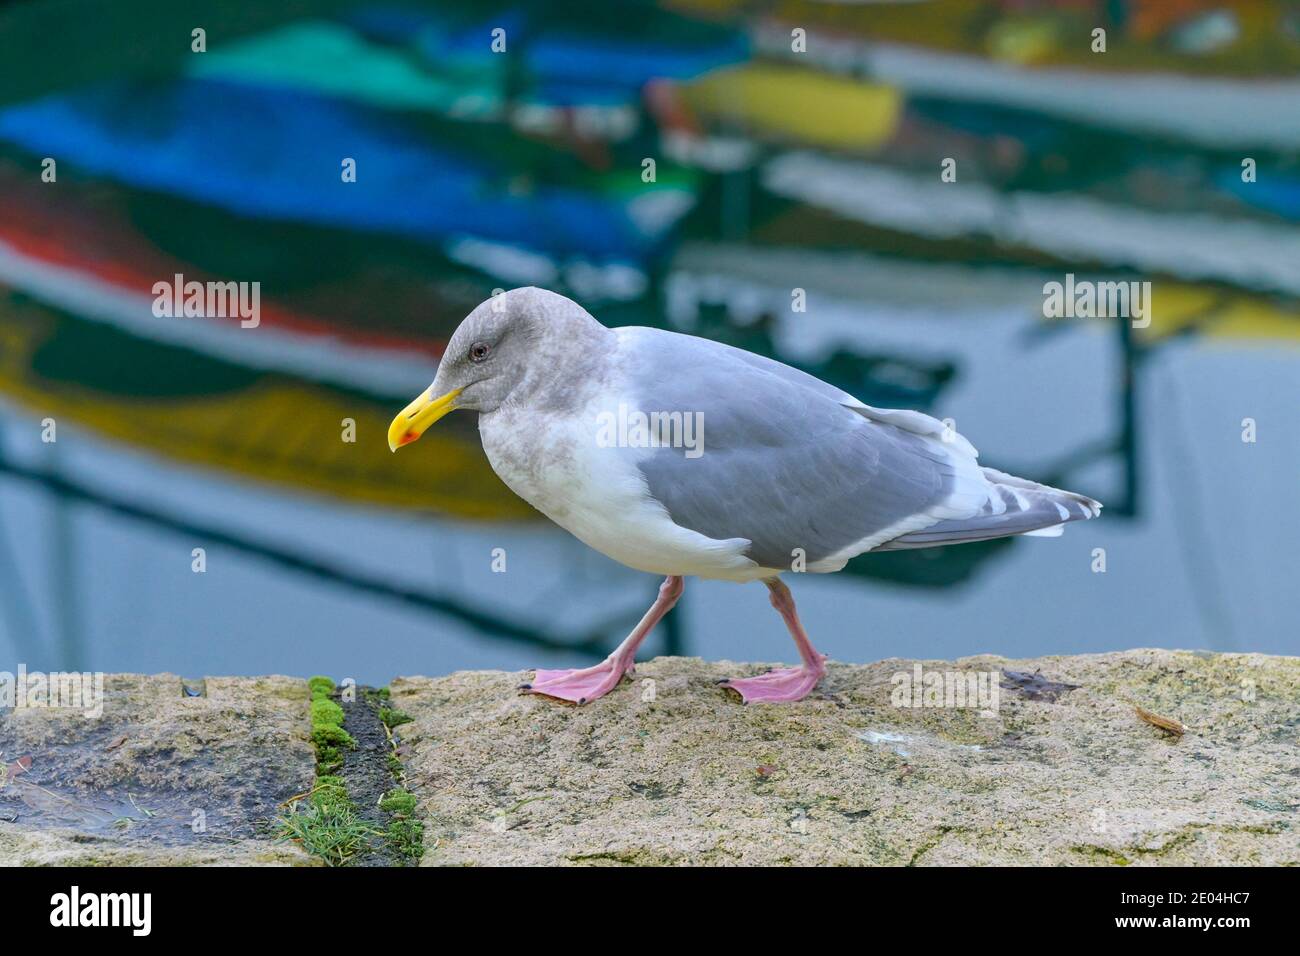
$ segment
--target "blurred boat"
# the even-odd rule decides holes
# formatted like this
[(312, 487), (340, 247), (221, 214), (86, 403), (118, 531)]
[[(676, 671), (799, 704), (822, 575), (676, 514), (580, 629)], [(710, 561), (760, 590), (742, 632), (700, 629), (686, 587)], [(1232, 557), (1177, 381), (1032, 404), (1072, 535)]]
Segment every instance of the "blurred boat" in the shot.
[(280, 88), (302, 90), (392, 110), (424, 110), (463, 119), (500, 119), (506, 102), (508, 59), (484, 54), (467, 62), (443, 59), (432, 70), (399, 49), (372, 43), (342, 23), (309, 19), (288, 24), (195, 57), (186, 72), (195, 77), (221, 80), (261, 88)]
[(761, 173), (762, 187), (777, 195), (882, 229), (919, 236), (933, 241), (974, 240), (1014, 254), (1025, 249), (1080, 268), (1125, 268), (1190, 280), (1221, 281), (1254, 290), (1300, 295), (1300, 230), (1259, 219), (1230, 219), (1201, 212), (1163, 213), (1083, 195), (1022, 191), (1006, 193), (982, 183), (941, 182), (938, 176), (834, 158), (809, 151), (789, 151), (767, 162)]
[(683, 86), (682, 99), (706, 121), (723, 124), (724, 128), (741, 129), (756, 137), (839, 150), (870, 152), (893, 136), (901, 110), (901, 97), (896, 89), (823, 74), (815, 71), (772, 64), (752, 64), (717, 71)]
[(1266, 168), (1257, 171), (1256, 179), (1251, 182), (1242, 181), (1242, 169), (1238, 166), (1221, 170), (1216, 178), (1221, 188), (1235, 196), (1244, 203), (1290, 221), (1300, 222), (1300, 174)]
[[(673, 0), (671, 7), (716, 24), (750, 23), (756, 49), (765, 55), (839, 74), (858, 74), (918, 96), (987, 103), (1048, 114), (1148, 139), (1171, 138), (1210, 148), (1247, 147), (1289, 150), (1300, 146), (1300, 42), (1286, 24), (1293, 11), (1283, 2), (1249, 2), (1232, 7), (1234, 36), (1227, 42), (1210, 42), (1222, 36), (1222, 3), (1182, 4), (1162, 15), (1153, 12), (1158, 3), (1136, 5), (1089, 2), (1008, 12), (1002, 3), (937, 0), (918, 8), (912, 5), (831, 4), (806, 0), (784, 0), (752, 22), (749, 6), (728, 0)], [(1092, 31), (1100, 25), (1108, 30), (1105, 54), (1092, 53)], [(805, 31), (805, 50), (793, 50), (792, 30)]]
[[(563, 262), (575, 259), (644, 266), (695, 201), (697, 174), (661, 163), (654, 183), (642, 182), (640, 164), (599, 174), (584, 169), (567, 154), (535, 143), (502, 148), (513, 136), (507, 128), (433, 138), (426, 130), (343, 103), (295, 91), (189, 79), (171, 83), (117, 83), (0, 110), (0, 137), (38, 156), (54, 155), (73, 168), (135, 187), (181, 196), (243, 215), (394, 234), (453, 247), (466, 237), (528, 250)], [(356, 160), (356, 182), (342, 181), (343, 160)]]
[(267, 284), (255, 330), (241, 327), (239, 317), (159, 317), (154, 310), (156, 282), (172, 283), (178, 273), (188, 281), (230, 280), (262, 282), (245, 274), (216, 275), (150, 245), (110, 203), (91, 201), (90, 194), (67, 183), (56, 194), (13, 169), (0, 166), (0, 185), (9, 200), (0, 208), (0, 281), (54, 307), (164, 343), (180, 345), (253, 368), (282, 372), (395, 400), (426, 386), (434, 373), (444, 340), (464, 312), (453, 313), (421, 335), (337, 321), (277, 304), (274, 284)]
[[(354, 501), (480, 520), (531, 520), (537, 515), (498, 480), (483, 456), (472, 420), (453, 421), (437, 435), (431, 453), (402, 461), (388, 452), (386, 436), (394, 405), (367, 395), (310, 384), (299, 379), (134, 335), (118, 327), (87, 321), (33, 301), (11, 300), (0, 306), (0, 393), (28, 411), (36, 421), (50, 416), (57, 422), (87, 428), (105, 437), (168, 458), (290, 488), (296, 492), (332, 495)], [(344, 440), (348, 419), (353, 423), (354, 441)]]
[[(869, 5), (778, 2), (755, 27), (746, 4), (692, 0), (627, 9), (560, 5), (343, 6), (321, 1), (297, 16), (228, 21), (205, 55), (159, 58), (160, 68), (78, 71), (56, 64), (49, 85), (66, 89), (0, 110), (0, 280), (13, 291), (0, 310), (5, 349), (0, 391), (34, 414), (52, 414), (140, 448), (241, 475), (362, 501), (490, 520), (532, 517), (487, 471), (469, 421), (451, 421), (432, 455), (394, 461), (381, 441), (394, 406), (428, 384), (446, 338), (466, 312), (498, 287), (538, 283), (575, 296), (609, 324), (668, 324), (792, 362), (878, 405), (935, 408), (964, 363), (939, 336), (917, 343), (907, 320), (959, 322), (1015, 318), (1043, 336), (1043, 285), (1064, 273), (1154, 282), (1156, 321), (1131, 335), (1126, 353), (1191, 333), (1267, 341), (1296, 338), (1300, 204), (1289, 157), (1300, 142), (1294, 55), (1285, 36), (1260, 47), (1261, 24), (1275, 21), (1276, 6), (1259, 2), (1233, 19), (1234, 34), (1203, 5), (1108, 4), (1113, 56), (1082, 54), (1097, 3)], [(260, 281), (265, 297), (256, 335), (223, 318), (161, 319), (151, 312), (153, 284), (179, 274), (190, 280)], [(854, 563), (862, 574), (932, 584), (964, 581), (1005, 543)], [(1261, 149), (1259, 181), (1244, 185), (1233, 165), (1244, 144)], [(59, 157), (57, 188), (32, 176), (44, 156)], [(811, 350), (791, 349), (795, 322), (822, 336)], [(940, 183), (938, 162), (955, 157), (959, 180)], [(1257, 65), (1237, 62), (1240, 43), (1266, 52)], [(807, 53), (790, 50), (792, 27), (808, 28)], [(346, 417), (357, 423), (357, 444), (336, 440)], [(793, 289), (806, 294), (809, 315), (791, 313)], [(503, 29), (509, 56), (492, 52), (492, 30)], [(344, 158), (357, 161), (356, 183), (339, 176)], [(655, 176), (642, 179), (644, 158), (656, 158)]]
[[(505, 120), (509, 112), (524, 106), (568, 108), (635, 106), (646, 83), (655, 78), (689, 79), (749, 57), (749, 44), (743, 33), (697, 27), (666, 38), (586, 31), (544, 17), (528, 19), (521, 11), (485, 18), (440, 11), (396, 11), (372, 8), (355, 11), (346, 22), (309, 20), (284, 25), (194, 59), (189, 74), (255, 86), (299, 89), (388, 109), (429, 111), (461, 119)], [(501, 56), (490, 47), (494, 29), (504, 30), (504, 41), (514, 56)]]
[[(791, 51), (791, 30), (801, 28), (806, 32), (808, 57), (842, 71), (855, 63), (854, 45), (869, 41), (1012, 63), (1072, 67), (1092, 73), (1172, 72), (1219, 76), (1263, 77), (1293, 74), (1300, 65), (1300, 48), (1289, 25), (1295, 8), (1286, 0), (1150, 0), (934, 0), (922, 3), (827, 2), (823, 0), (779, 0), (755, 16), (751, 5), (741, 0), (667, 0), (671, 8), (713, 23), (752, 23), (765, 49)], [(1093, 51), (1093, 31), (1100, 27), (1107, 33), (1104, 54)]]

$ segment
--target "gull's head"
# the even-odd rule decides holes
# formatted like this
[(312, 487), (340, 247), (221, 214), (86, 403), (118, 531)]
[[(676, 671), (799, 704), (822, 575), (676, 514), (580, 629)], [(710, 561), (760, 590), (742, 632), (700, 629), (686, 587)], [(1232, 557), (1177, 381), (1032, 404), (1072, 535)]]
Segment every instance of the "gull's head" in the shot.
[(435, 422), (456, 408), (492, 413), (508, 398), (524, 391), (534, 391), (547, 368), (558, 372), (567, 346), (580, 347), (582, 336), (578, 330), (589, 325), (604, 331), (580, 306), (563, 296), (530, 286), (500, 293), (477, 306), (461, 323), (447, 344), (435, 379), (428, 390), (411, 402), (391, 423), (387, 440), (392, 451), (417, 439)]

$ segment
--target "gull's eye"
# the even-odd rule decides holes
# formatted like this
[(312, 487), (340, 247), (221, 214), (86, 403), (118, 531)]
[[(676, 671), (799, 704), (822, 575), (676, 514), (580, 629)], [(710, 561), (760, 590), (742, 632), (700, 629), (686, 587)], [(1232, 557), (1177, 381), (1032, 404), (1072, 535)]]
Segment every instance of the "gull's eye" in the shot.
[(483, 361), (489, 353), (491, 347), (486, 343), (479, 342), (472, 345), (469, 351), (469, 356), (472, 361), (477, 362)]

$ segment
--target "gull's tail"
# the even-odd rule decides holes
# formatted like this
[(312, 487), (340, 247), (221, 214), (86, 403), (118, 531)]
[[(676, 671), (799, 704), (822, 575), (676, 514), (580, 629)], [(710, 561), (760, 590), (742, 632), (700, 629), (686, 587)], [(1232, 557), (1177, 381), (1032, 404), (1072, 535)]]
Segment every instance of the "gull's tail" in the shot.
[(1068, 522), (1099, 517), (1102, 505), (1091, 498), (1010, 475), (991, 468), (982, 468), (983, 474), (990, 483), (989, 499), (977, 514), (967, 518), (945, 519), (920, 531), (908, 533), (878, 546), (875, 550), (896, 550), (980, 541), (1015, 535), (1059, 536)]

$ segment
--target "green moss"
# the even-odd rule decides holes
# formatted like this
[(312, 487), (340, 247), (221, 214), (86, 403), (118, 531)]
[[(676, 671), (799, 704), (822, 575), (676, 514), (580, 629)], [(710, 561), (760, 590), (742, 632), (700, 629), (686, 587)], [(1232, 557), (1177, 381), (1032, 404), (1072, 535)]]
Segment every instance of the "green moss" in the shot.
[(341, 769), (343, 762), (342, 755), (338, 748), (330, 745), (316, 744), (317, 771), (321, 774), (331, 774)]
[(326, 746), (345, 746), (350, 748), (355, 746), (355, 741), (350, 734), (341, 727), (329, 725), (314, 728), (312, 738), (317, 747)]
[(390, 730), (396, 727), (414, 721), (411, 716), (403, 712), (386, 707), (379, 708), (379, 716), (381, 720)]
[(324, 725), (342, 726), (344, 719), (344, 713), (340, 705), (329, 699), (323, 698), (312, 699), (311, 706), (312, 723), (314, 728)]
[(308, 686), (313, 699), (327, 698), (333, 694), (336, 686), (333, 680), (329, 677), (317, 675), (308, 679)]
[(341, 804), (351, 807), (352, 804), (347, 794), (344, 782), (340, 777), (326, 774), (318, 777), (316, 785), (311, 794), (310, 799), (313, 806), (322, 807)]
[(416, 799), (413, 794), (403, 789), (398, 788), (391, 791), (380, 800), (380, 808), (388, 813), (412, 815), (416, 808)]
[(335, 773), (343, 768), (343, 749), (357, 746), (355, 740), (343, 727), (346, 712), (332, 697), (336, 690), (334, 680), (324, 676), (315, 676), (308, 680), (311, 697), (310, 712), (317, 767), (316, 783), (308, 797), (277, 821), (280, 840), (296, 842), (305, 850), (333, 867), (345, 864), (354, 856), (369, 849), (373, 837), (387, 835), (365, 822), (357, 813), (357, 808), (348, 795), (345, 780)]
[(344, 712), (340, 705), (330, 699), (321, 697), (313, 697), (311, 704), (312, 740), (316, 747), (318, 764), (328, 765), (328, 769), (335, 769), (341, 761), (340, 747), (355, 747), (355, 740), (342, 726), (344, 719)]
[(342, 726), (345, 716), (342, 707), (330, 698), (336, 687), (330, 677), (314, 676), (308, 682), (312, 694), (310, 706), (312, 737), (316, 755), (318, 774), (329, 775), (341, 769), (343, 762), (343, 749), (355, 747), (355, 740)]
[(1121, 853), (1110, 848), (1089, 844), (1077, 844), (1070, 847), (1072, 852), (1100, 861), (1122, 866), (1128, 866), (1131, 861)]
[[(379, 808), (390, 817), (386, 829), (376, 830), (359, 816), (355, 805), (349, 797), (344, 779), (336, 774), (343, 769), (343, 750), (356, 747), (356, 740), (344, 729), (345, 711), (333, 697), (336, 689), (333, 681), (325, 677), (310, 678), (312, 736), (317, 758), (317, 781), (306, 801), (278, 821), (281, 840), (292, 840), (330, 865), (342, 865), (371, 847), (371, 837), (382, 836), (392, 852), (406, 862), (418, 860), (423, 851), (423, 824), (415, 818), (416, 801), (414, 796), (400, 787), (390, 791), (381, 799)], [(382, 705), (390, 696), (385, 689), (379, 692), (366, 691), (366, 700), (389, 729), (412, 720), (411, 716)], [(404, 769), (395, 754), (389, 753), (387, 768), (399, 780)]]
[(418, 821), (409, 819), (393, 820), (389, 826), (386, 837), (393, 850), (405, 859), (412, 861), (419, 860), (423, 853), (423, 824)]
[(386, 833), (386, 839), (393, 851), (405, 859), (411, 861), (418, 860), (423, 851), (423, 824), (415, 818), (416, 802), (414, 795), (403, 789), (397, 788), (386, 794), (380, 801), (380, 808), (393, 816)]

